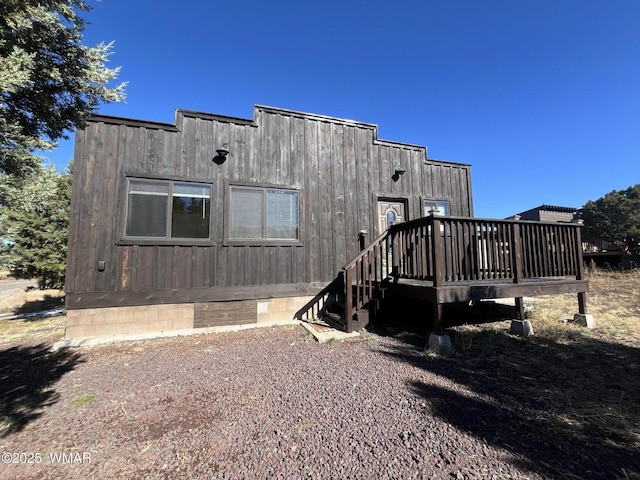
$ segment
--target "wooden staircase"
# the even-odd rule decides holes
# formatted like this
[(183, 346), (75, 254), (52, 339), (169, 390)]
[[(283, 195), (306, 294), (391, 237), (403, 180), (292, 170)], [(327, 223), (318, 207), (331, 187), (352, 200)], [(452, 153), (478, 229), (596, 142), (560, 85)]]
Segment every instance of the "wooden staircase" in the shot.
[(379, 310), (380, 302), (384, 299), (386, 292), (386, 286), (391, 279), (392, 264), (390, 232), (386, 231), (376, 239), (353, 259), (345, 265), (334, 281), (328, 285), (295, 315), (297, 319), (310, 322), (322, 323), (349, 333), (364, 328)]

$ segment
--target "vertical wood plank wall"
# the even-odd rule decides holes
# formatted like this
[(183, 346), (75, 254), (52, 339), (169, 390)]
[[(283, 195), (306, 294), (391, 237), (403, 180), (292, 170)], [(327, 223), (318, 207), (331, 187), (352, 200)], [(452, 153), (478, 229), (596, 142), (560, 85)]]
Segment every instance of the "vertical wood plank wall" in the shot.
[[(425, 147), (378, 140), (375, 125), (267, 107), (256, 106), (253, 121), (178, 110), (175, 125), (97, 116), (90, 120), (85, 129), (76, 131), (73, 193), (66, 286), (67, 293), (206, 288), (224, 286), (327, 282), (334, 279), (342, 266), (358, 253), (358, 231), (367, 229), (370, 240), (377, 236), (376, 196), (406, 198), (409, 219), (422, 216), (421, 199), (450, 200), (452, 216), (473, 216), (469, 165), (427, 160)], [(195, 179), (212, 185), (211, 245), (118, 245), (123, 231), (126, 174)], [(301, 245), (230, 246), (224, 244), (225, 186), (235, 182), (269, 184), (300, 189)], [(229, 156), (223, 164), (214, 163), (215, 149), (228, 144)], [(397, 182), (391, 179), (398, 164), (407, 171)], [(99, 260), (105, 260), (106, 269), (101, 272), (96, 268)]]

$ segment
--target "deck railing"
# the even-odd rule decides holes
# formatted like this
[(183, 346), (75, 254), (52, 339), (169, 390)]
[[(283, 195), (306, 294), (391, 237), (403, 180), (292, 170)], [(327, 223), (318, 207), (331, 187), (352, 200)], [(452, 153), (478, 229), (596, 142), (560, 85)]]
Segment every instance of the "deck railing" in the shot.
[(362, 308), (374, 298), (375, 290), (386, 280), (392, 277), (430, 281), (437, 287), (456, 282), (478, 282), (503, 281), (517, 283), (528, 280), (561, 277), (583, 278), (583, 266), (580, 224), (557, 224), (510, 220), (499, 220), (458, 217), (429, 216), (393, 225), (346, 265), (344, 271), (346, 329), (350, 331), (355, 312)]
[(393, 261), (399, 277), (433, 281), (436, 287), (448, 282), (499, 280), (511, 280), (517, 283), (526, 279), (578, 276), (582, 275), (582, 253), (579, 224), (557, 224), (521, 221), (480, 219), (461, 217), (442, 217), (430, 216), (390, 226), (389, 233), (393, 241)]
[(582, 244), (583, 253), (597, 253), (614, 252), (618, 253), (620, 252), (624, 252), (626, 246), (624, 242), (621, 241), (594, 240), (596, 241), (583, 241)]
[[(393, 225), (343, 267), (343, 272), (296, 314), (296, 318), (307, 319), (321, 317), (331, 297), (344, 292), (344, 326), (348, 332), (357, 327), (356, 313), (375, 298), (377, 290), (388, 280), (402, 278), (429, 281), (436, 287), (463, 282), (483, 283), (500, 282), (518, 283), (529, 280), (568, 277), (583, 281), (584, 273), (580, 224), (558, 224), (510, 220), (499, 220), (458, 217), (429, 216)], [(586, 301), (583, 293), (579, 298), (581, 313), (586, 311)]]

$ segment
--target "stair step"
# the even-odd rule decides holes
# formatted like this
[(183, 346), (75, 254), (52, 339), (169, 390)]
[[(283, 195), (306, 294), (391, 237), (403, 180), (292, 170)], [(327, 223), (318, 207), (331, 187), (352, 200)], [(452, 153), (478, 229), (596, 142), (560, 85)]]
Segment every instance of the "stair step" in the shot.
[(345, 302), (333, 301), (328, 306), (329, 310), (333, 311), (337, 311), (344, 312), (346, 307)]
[(354, 321), (351, 326), (351, 331), (347, 332), (355, 331), (359, 330), (365, 327), (369, 322), (369, 309), (364, 308), (357, 311), (354, 317)]
[(373, 314), (374, 316), (379, 311), (380, 307), (380, 299), (376, 298), (372, 298), (369, 303), (369, 312)]
[(340, 314), (328, 311), (324, 311), (322, 315), (322, 320), (323, 320), (332, 326), (336, 327), (343, 330), (345, 326), (344, 316)]

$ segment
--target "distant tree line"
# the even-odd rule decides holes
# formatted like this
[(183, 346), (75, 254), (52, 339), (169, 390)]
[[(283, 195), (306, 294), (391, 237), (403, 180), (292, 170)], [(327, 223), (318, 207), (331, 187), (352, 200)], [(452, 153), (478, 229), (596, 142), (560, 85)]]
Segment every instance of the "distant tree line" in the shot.
[(580, 211), (580, 215), (584, 222), (583, 239), (587, 241), (609, 241), (621, 245), (628, 255), (640, 256), (640, 183), (623, 190), (613, 190), (597, 200), (587, 202)]

